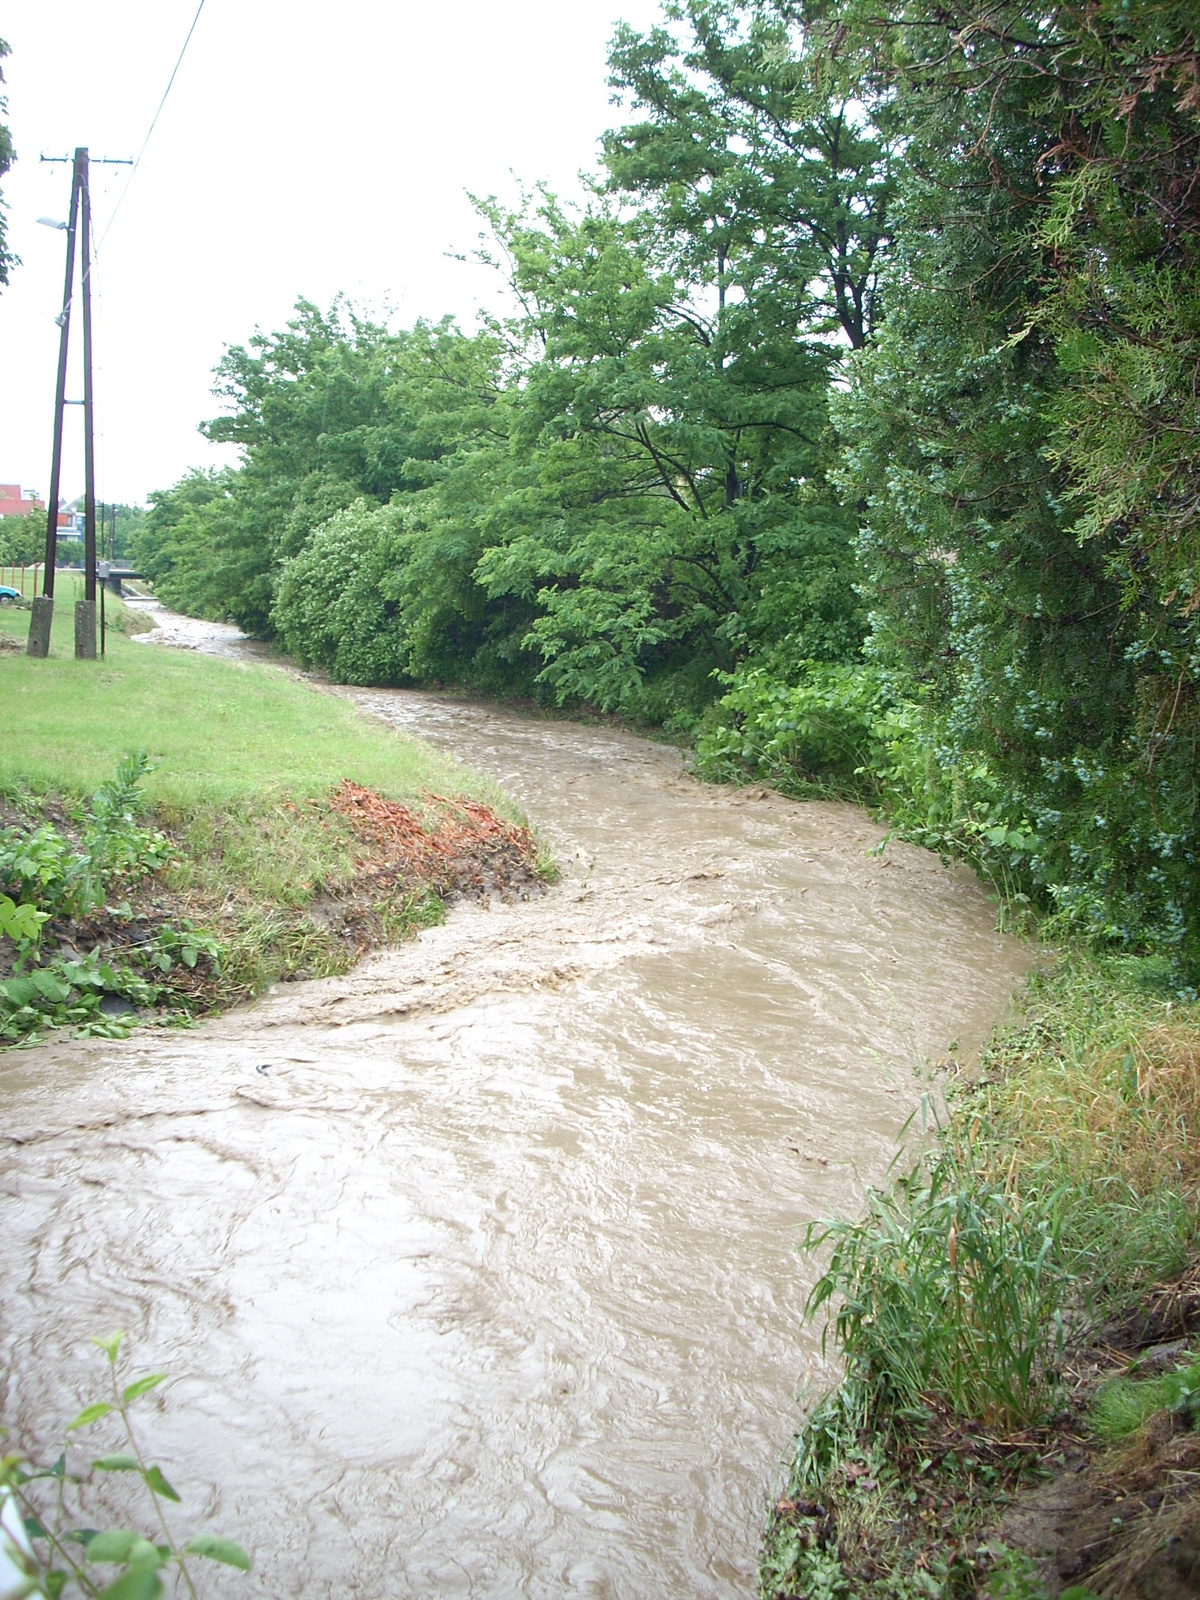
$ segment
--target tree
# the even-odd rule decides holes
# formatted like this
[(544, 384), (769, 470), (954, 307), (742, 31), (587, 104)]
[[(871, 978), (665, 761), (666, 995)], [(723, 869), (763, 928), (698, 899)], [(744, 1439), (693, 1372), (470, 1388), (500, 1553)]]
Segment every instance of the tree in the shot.
[(1011, 827), (1034, 834), (1033, 875), (1073, 924), (1101, 938), (1173, 948), (1184, 969), (1200, 967), (1200, 899), (1196, 884), (1200, 630), (1196, 594), (1197, 374), (1200, 369), (1200, 208), (1194, 178), (1200, 132), (1193, 11), (1181, 5), (913, 6), (894, 24), (866, 4), (839, 7), (827, 37), (876, 94), (886, 84), (906, 147), (896, 246), (880, 289), (886, 318), (875, 346), (858, 356), (837, 418), (846, 443), (845, 484), (865, 504), (861, 547), (874, 623), (869, 650), (901, 686), (935, 711), (939, 762), (968, 802), (970, 773)]
[[(668, 10), (668, 17), (687, 25), (684, 39), (660, 26), (643, 35), (619, 25), (610, 56), (611, 84), (629, 94), (647, 119), (606, 133), (603, 151), (612, 189), (650, 204), (656, 224), (673, 239), (679, 260), (724, 291), (743, 288), (738, 276), (750, 277), (756, 293), (793, 306), (797, 329), (837, 329), (854, 349), (864, 346), (875, 322), (877, 276), (890, 233), (896, 140), (888, 135), (888, 100), (844, 79), (821, 52), (808, 48), (808, 29), (792, 5), (752, 6), (741, 0), (689, 0)], [(819, 323), (810, 290), (819, 283)]]
[(574, 216), (545, 194), (524, 213), (489, 212), (525, 313), (512, 326), (515, 342), (531, 354), (513, 407), (512, 448), (527, 477), (489, 516), (479, 576), (490, 594), (520, 594), (540, 609), (529, 635), (546, 662), (540, 678), (562, 699), (583, 698), (603, 706), (693, 717), (713, 692), (711, 677), (791, 632), (796, 653), (835, 658), (854, 648), (859, 625), (851, 583), (850, 524), (825, 487), (829, 349), (798, 337), (792, 304), (783, 315), (769, 288), (757, 295), (747, 262), (739, 268), (743, 296), (705, 304), (705, 269), (688, 281), (671, 242), (645, 213), (628, 220), (601, 198)]
[[(20, 261), (7, 245), (6, 204), (0, 197), (0, 286), (8, 285), (10, 269)], [(9, 128), (5, 122), (0, 121), (0, 179), (10, 170), (15, 154)], [(0, 63), (10, 52), (8, 44), (0, 38)], [(7, 112), (7, 97), (0, 94), (0, 117)], [(4, 82), (3, 70), (0, 66), (0, 85)]]
[(13, 515), (0, 518), (0, 563), (9, 564), (35, 563), (43, 558), (45, 547), (45, 516), (27, 516)]

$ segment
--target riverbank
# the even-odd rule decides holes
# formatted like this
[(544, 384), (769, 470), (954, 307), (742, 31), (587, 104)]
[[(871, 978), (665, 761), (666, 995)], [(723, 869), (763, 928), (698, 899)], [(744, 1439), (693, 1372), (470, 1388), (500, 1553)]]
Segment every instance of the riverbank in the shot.
[(1174, 1000), (1153, 964), (1058, 950), (1052, 970), (1030, 980), (1021, 1017), (985, 1050), (975, 1081), (951, 1081), (947, 1114), (929, 1158), (869, 1203), (860, 1221), (809, 1235), (825, 1269), (808, 1307), (814, 1322), (829, 1314), (828, 1348), (844, 1365), (841, 1386), (812, 1405), (770, 1520), (760, 1578), (766, 1597), (901, 1600), (917, 1595), (1028, 1600), (1059, 1594), (1164, 1597), (1196, 1593), (1200, 1550), (1199, 1439), (1193, 1432), (1200, 1303), (1196, 1282), (1200, 1164), (1200, 1007)]
[[(206, 1010), (249, 997), (275, 981), (340, 973), (365, 953), (438, 919), (446, 899), (467, 894), (529, 894), (540, 886), (536, 848), (517, 810), (494, 785), (420, 741), (389, 730), (344, 701), (315, 691), (283, 667), (153, 647), (131, 638), (146, 621), (135, 609), (111, 601), (106, 657), (95, 664), (74, 660), (70, 595), (58, 606), (51, 657), (35, 662), (22, 652), (28, 613), (13, 607), (0, 614), (5, 715), (0, 754), (0, 888), (49, 916), (34, 946), (9, 951), (0, 1025), (9, 1042), (55, 1024), (118, 1033), (139, 1016)], [(148, 759), (126, 773), (120, 825), (104, 831), (91, 797), (102, 791), (111, 810), (114, 773), (134, 750)], [(346, 803), (345, 779), (372, 797), (372, 808)]]
[[(984, 1040), (1028, 968), (1029, 950), (996, 932), (994, 913), (974, 879), (903, 843), (871, 855), (883, 833), (860, 810), (695, 782), (678, 751), (611, 728), (538, 720), (444, 694), (346, 689), (343, 698), (490, 775), (536, 821), (563, 875), (554, 893), (515, 904), (465, 903), (438, 925), (327, 980), (286, 985), (187, 1030), (142, 1029), (126, 1040), (52, 1038), (0, 1061), (4, 1182), (15, 1199), (0, 1246), (0, 1329), (13, 1377), (1, 1419), (34, 1455), (54, 1459), (56, 1432), (93, 1389), (91, 1331), (127, 1327), (147, 1368), (187, 1374), (152, 1411), (149, 1444), (188, 1506), (212, 1507), (210, 1527), (250, 1551), (263, 1593), (329, 1600), (353, 1577), (362, 1593), (434, 1593), (457, 1584), (486, 1600), (578, 1594), (742, 1600), (755, 1589), (763, 1495), (792, 1434), (798, 1375), (820, 1352), (800, 1321), (810, 1273), (793, 1248), (805, 1217), (856, 1214), (865, 1182), (882, 1182), (900, 1127), (920, 1094), (906, 1065)], [(263, 1439), (277, 1440), (287, 1471), (264, 1470)]]

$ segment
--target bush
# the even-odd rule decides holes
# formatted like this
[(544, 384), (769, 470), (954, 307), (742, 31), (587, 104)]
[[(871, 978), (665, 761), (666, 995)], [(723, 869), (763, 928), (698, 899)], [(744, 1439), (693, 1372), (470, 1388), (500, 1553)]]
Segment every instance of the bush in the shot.
[(782, 681), (760, 665), (727, 677), (727, 691), (709, 713), (696, 743), (696, 770), (718, 780), (756, 777), (794, 795), (838, 795), (881, 808), (899, 836), (943, 855), (967, 861), (993, 885), (1010, 915), (1035, 908), (1053, 918), (1058, 931), (1134, 952), (1159, 951), (1171, 963), (1177, 993), (1190, 998), (1200, 975), (1200, 898), (1195, 893), (1196, 858), (1189, 816), (1194, 799), (1183, 728), (1163, 741), (1154, 789), (1130, 750), (1076, 751), (1070, 760), (1048, 761), (1039, 783), (1018, 782), (986, 754), (964, 748), (947, 714), (873, 664), (837, 665), (808, 661), (793, 682)]
[(860, 1392), (863, 1416), (923, 1420), (932, 1401), (962, 1420), (981, 1420), (993, 1427), (1021, 1427), (1047, 1410), (1054, 1378), (1053, 1357), (1061, 1342), (1061, 1310), (1067, 1285), (1059, 1243), (1058, 1195), (1037, 1204), (1020, 1203), (972, 1160), (971, 1150), (948, 1147), (925, 1159), (889, 1191), (870, 1193), (862, 1220), (809, 1229), (808, 1248), (832, 1245), (831, 1261), (810, 1296), (809, 1313), (836, 1300), (835, 1339), (847, 1362), (847, 1382)]
[(405, 680), (408, 651), (395, 603), (385, 599), (380, 585), (395, 564), (390, 535), (394, 514), (361, 500), (315, 529), (298, 555), (283, 563), (271, 620), (288, 652), (306, 665), (325, 669), (335, 681), (360, 684), (393, 684)]
[(105, 903), (160, 870), (174, 854), (165, 834), (140, 827), (136, 817), (142, 805), (141, 781), (149, 769), (145, 752), (134, 752), (122, 761), (113, 780), (97, 789), (81, 827), (78, 845), (48, 823), (27, 831), (11, 826), (0, 830), (0, 958), (9, 975), (0, 980), (0, 1042), (23, 1039), (45, 1026), (74, 1026), (91, 1033), (121, 1034), (129, 1027), (122, 1015), (108, 1015), (106, 997), (124, 1002), (117, 1012), (152, 1006), (173, 993), (166, 979), (174, 966), (194, 969), (201, 956), (215, 967), (219, 956), (218, 942), (184, 924), (180, 928), (162, 927), (140, 939), (124, 938), (108, 960), (98, 946), (82, 956), (71, 950), (45, 956), (40, 949), (44, 925), (58, 918), (73, 924), (102, 915), (117, 925), (133, 920), (129, 906), (110, 906)]

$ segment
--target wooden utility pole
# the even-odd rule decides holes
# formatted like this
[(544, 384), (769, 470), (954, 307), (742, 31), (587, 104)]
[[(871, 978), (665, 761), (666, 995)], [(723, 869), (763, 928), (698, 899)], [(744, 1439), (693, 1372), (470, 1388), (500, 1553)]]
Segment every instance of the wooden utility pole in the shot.
[(96, 518), (94, 464), (94, 424), (90, 271), (90, 238), (91, 214), (88, 178), (88, 151), (84, 149), (76, 152), (77, 165), (82, 156), (81, 214), (81, 281), (83, 336), (84, 399), (85, 525), (85, 597), (75, 606), (75, 655), (77, 659), (97, 659), (96, 603)]
[(84, 148), (75, 152), (70, 208), (68, 217), (66, 267), (62, 311), (57, 319), (60, 330), (60, 344), (57, 375), (51, 476), (47, 505), (47, 530), (42, 595), (33, 600), (27, 652), (30, 656), (45, 657), (49, 650), (53, 613), (63, 426), (71, 306), (73, 289), (76, 232), (82, 174), (86, 174), (87, 152)]
[[(94, 414), (91, 297), (91, 216), (89, 178), (89, 153), (85, 146), (74, 151), (72, 191), (67, 232), (67, 258), (62, 312), (58, 318), (60, 341), (56, 394), (51, 479), (48, 503), (46, 554), (42, 596), (34, 599), (27, 648), (29, 656), (46, 657), (50, 645), (56, 560), (64, 408), (68, 403), (84, 405), (85, 512), (85, 598), (75, 604), (75, 654), (78, 659), (96, 659), (96, 597), (97, 565), (94, 460)], [(82, 222), (81, 283), (83, 334), (84, 397), (82, 402), (65, 400), (77, 225)], [(104, 164), (133, 164), (127, 159), (101, 158)], [(42, 160), (70, 160), (42, 155)]]

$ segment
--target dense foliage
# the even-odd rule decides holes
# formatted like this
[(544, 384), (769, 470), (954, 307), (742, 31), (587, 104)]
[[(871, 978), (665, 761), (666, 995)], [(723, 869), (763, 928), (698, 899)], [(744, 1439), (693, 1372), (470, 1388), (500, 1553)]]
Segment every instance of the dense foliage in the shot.
[(35, 513), (27, 516), (13, 515), (0, 517), (0, 564), (6, 565), (31, 563), (41, 560), (44, 555), (46, 536), (46, 515)]
[(241, 465), (158, 494), (133, 547), (169, 601), (279, 635), (290, 652), (352, 682), (448, 681), (599, 705), (696, 732), (702, 766), (876, 799), (912, 837), (971, 857), (1007, 889), (1097, 939), (1170, 951), (1181, 974), (1200, 970), (1196, 826), (1200, 709), (1196, 526), (1200, 373), (1200, 82), (1193, 8), (1182, 0), (909, 4), (894, 18), (859, 0), (686, 0), (647, 33), (618, 29), (609, 64), (631, 119), (604, 136), (602, 169), (581, 209), (538, 191), (513, 210), (483, 203), (514, 312), (467, 335), (449, 322), (398, 332), (301, 302), (287, 330), (230, 350), (219, 372), (226, 412), (207, 432), (242, 449)]

